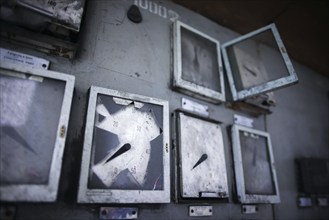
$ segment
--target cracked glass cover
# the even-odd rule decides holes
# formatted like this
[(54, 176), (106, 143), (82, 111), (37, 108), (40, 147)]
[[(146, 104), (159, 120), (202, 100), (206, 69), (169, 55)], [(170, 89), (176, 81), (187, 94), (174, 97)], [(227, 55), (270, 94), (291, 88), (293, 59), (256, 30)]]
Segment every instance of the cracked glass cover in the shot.
[(163, 134), (162, 130), (163, 124), (163, 111), (162, 106), (134, 101), (105, 95), (98, 95), (96, 106), (94, 130), (90, 171), (88, 184), (88, 188), (93, 189), (115, 189), (148, 190), (163, 190)]
[(11, 184), (44, 184), (48, 182), (49, 175), (55, 143), (65, 89), (65, 82), (41, 77), (35, 77), (23, 74), (10, 75), (0, 74), (0, 171), (0, 185)]

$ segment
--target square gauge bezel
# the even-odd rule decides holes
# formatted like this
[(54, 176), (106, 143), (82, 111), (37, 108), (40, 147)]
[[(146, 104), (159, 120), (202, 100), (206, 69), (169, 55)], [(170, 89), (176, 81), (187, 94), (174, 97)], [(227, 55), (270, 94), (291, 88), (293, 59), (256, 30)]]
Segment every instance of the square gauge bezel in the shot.
[[(243, 204), (249, 204), (256, 203), (254, 204), (263, 203), (269, 203), (273, 204), (276, 203), (280, 203), (280, 197), (276, 172), (270, 134), (266, 132), (236, 124), (232, 126), (231, 130), (233, 150), (233, 154), (235, 175), (237, 194), (239, 202)], [(245, 167), (243, 166), (242, 155), (242, 148), (245, 147), (241, 144), (240, 137), (240, 131), (249, 133), (257, 136), (264, 137), (266, 140), (267, 151), (271, 174), (272, 182), (274, 189), (274, 194), (269, 195), (263, 194), (249, 194), (246, 192), (244, 172)], [(261, 176), (258, 178), (262, 178)]]
[[(170, 203), (170, 170), (169, 161), (170, 157), (169, 136), (169, 109), (167, 101), (130, 93), (123, 92), (100, 87), (92, 86), (89, 92), (89, 99), (86, 122), (82, 159), (78, 197), (78, 203)], [(96, 107), (98, 95), (104, 95), (109, 97), (127, 100), (132, 102), (145, 103), (161, 106), (162, 108), (163, 128), (162, 139), (163, 178), (163, 188), (160, 190), (126, 189), (114, 189), (110, 187), (106, 188), (89, 188), (88, 185), (91, 169), (91, 159), (94, 146), (93, 145)]]
[[(221, 58), (220, 45), (219, 41), (212, 37), (184, 23), (180, 21), (176, 20), (173, 26), (173, 66), (173, 76), (172, 87), (188, 95), (214, 103), (218, 103), (225, 102), (225, 94), (224, 79), (222, 63)], [(215, 46), (216, 56), (214, 59), (216, 60), (218, 66), (219, 88), (219, 92), (201, 85), (197, 83), (188, 81), (183, 79), (182, 48), (182, 44), (181, 46), (182, 38), (182, 34), (181, 32), (182, 28), (191, 33), (196, 35), (201, 38), (206, 40)]]
[[(298, 82), (298, 78), (287, 52), (282, 40), (276, 27), (274, 23), (256, 30), (244, 35), (231, 40), (221, 45), (221, 47), (225, 69), (227, 76), (232, 95), (234, 101), (243, 100), (250, 97), (271, 91), (294, 84)], [(243, 41), (248, 40), (266, 31), (270, 31), (280, 51), (281, 56), (285, 66), (287, 68), (288, 76), (283, 77), (273, 80), (267, 82), (250, 88), (239, 90), (237, 88), (237, 83), (234, 79), (234, 74), (238, 74), (232, 71), (233, 67), (232, 66), (234, 62), (231, 60), (228, 54), (228, 48)]]
[[(4, 62), (0, 64), (2, 74), (10, 76), (18, 77), (22, 79), (29, 80), (33, 78), (44, 79), (42, 78), (58, 80), (65, 83), (65, 88), (58, 123), (55, 140), (47, 183), (43, 184), (5, 184), (0, 185), (0, 201), (17, 201), (40, 202), (54, 202), (57, 198), (58, 188), (62, 164), (62, 161), (64, 150), (68, 127), (71, 106), (75, 80), (74, 76), (62, 73), (41, 69), (28, 67), (26, 66)], [(50, 109), (44, 109), (48, 111)]]
[[(184, 203), (187, 202), (216, 202), (220, 201), (223, 202), (227, 202), (229, 198), (229, 190), (228, 186), (226, 162), (225, 152), (225, 148), (223, 140), (223, 131), (221, 126), (221, 122), (185, 111), (181, 109), (179, 109), (174, 112), (174, 116), (173, 120), (175, 133), (174, 137), (175, 141), (174, 159), (175, 169), (175, 188), (174, 195), (176, 202)], [(217, 167), (221, 171), (214, 174), (216, 178), (217, 174), (218, 183), (215, 183), (213, 187), (218, 186), (222, 189), (220, 189), (209, 191), (201, 191), (198, 193), (193, 192), (187, 193), (185, 192), (190, 188), (196, 188), (189, 185), (190, 183), (184, 177), (183, 171), (184, 161), (182, 160), (184, 156), (182, 151), (187, 152), (189, 147), (191, 147), (190, 153), (195, 152), (195, 147), (198, 147), (202, 152), (202, 149), (207, 147), (206, 140), (204, 145), (200, 146), (188, 146), (189, 144), (184, 141), (182, 130), (182, 126), (185, 122), (181, 120), (192, 120), (192, 124), (193, 123), (199, 122), (201, 127), (210, 128), (203, 132), (207, 132), (211, 129), (217, 131), (217, 135), (212, 138), (218, 138), (217, 142), (218, 146), (208, 146), (211, 148), (209, 152), (217, 152), (218, 156), (216, 162), (218, 162)], [(199, 161), (196, 161), (199, 165), (203, 165)], [(207, 160), (210, 156), (212, 155), (207, 155)], [(202, 187), (196, 183), (197, 187)], [(208, 127), (212, 125), (212, 128)], [(218, 147), (218, 149), (212, 149)], [(195, 169), (197, 167), (194, 165)]]

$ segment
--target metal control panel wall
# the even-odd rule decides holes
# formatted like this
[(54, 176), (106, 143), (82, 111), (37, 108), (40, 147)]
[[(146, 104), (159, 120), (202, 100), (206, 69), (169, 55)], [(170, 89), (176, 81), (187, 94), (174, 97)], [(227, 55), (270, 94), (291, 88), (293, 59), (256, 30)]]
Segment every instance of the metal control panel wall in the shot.
[[(102, 0), (88, 2), (84, 26), (81, 30), (81, 45), (76, 59), (71, 61), (64, 58), (50, 56), (28, 49), (11, 45), (1, 39), (0, 46), (9, 49), (44, 58), (51, 62), (50, 69), (59, 72), (75, 75), (76, 79), (72, 108), (65, 149), (57, 202), (48, 204), (25, 203), (21, 204), (11, 203), (6, 205), (16, 207), (16, 219), (99, 219), (100, 205), (77, 205), (77, 198), (88, 97), (88, 90), (92, 85), (161, 99), (169, 101), (169, 113), (181, 107), (181, 98), (185, 97), (208, 106), (210, 117), (223, 123), (223, 128), (233, 124), (233, 116), (236, 112), (222, 105), (216, 105), (206, 102), (172, 91), (170, 87), (172, 74), (170, 34), (173, 21), (177, 19), (224, 43), (239, 36), (239, 35), (192, 12), (168, 1), (137, 0), (133, 1), (123, 0)], [(296, 201), (297, 189), (294, 170), (294, 158), (303, 156), (312, 157), (322, 157), (329, 154), (328, 149), (328, 99), (327, 94), (329, 86), (329, 79), (316, 74), (311, 70), (293, 61), (300, 80), (298, 85), (279, 91), (275, 92), (277, 104), (272, 115), (264, 117), (254, 118), (254, 128), (269, 132), (271, 136), (280, 192), (281, 203), (274, 205), (259, 205), (257, 213), (253, 214), (243, 214), (241, 204), (234, 203), (234, 181), (232, 151), (229, 131), (223, 129), (224, 155), (225, 153), (229, 199), (228, 203), (212, 203), (212, 215), (206, 219), (278, 219), (327, 218), (328, 208), (314, 206), (309, 209), (300, 210), (297, 206)], [(128, 207), (139, 207), (138, 219), (196, 219), (189, 216), (189, 210), (190, 204), (175, 204), (172, 199), (171, 204), (151, 205), (133, 205)], [(132, 4), (136, 4), (144, 18), (140, 24), (132, 23), (125, 14)], [(268, 59), (279, 59), (274, 54), (268, 53)]]

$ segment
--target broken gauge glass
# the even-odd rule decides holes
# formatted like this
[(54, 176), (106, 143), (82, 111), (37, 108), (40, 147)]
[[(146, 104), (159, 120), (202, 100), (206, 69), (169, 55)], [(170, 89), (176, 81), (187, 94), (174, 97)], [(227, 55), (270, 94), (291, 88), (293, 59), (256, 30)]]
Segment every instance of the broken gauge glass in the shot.
[[(86, 129), (92, 132), (86, 132), (85, 147), (91, 145), (91, 149), (88, 148), (89, 154), (85, 153), (83, 156), (83, 163), (90, 161), (89, 167), (83, 165), (80, 182), (79, 201), (84, 202), (96, 201), (93, 197), (93, 193), (103, 189), (104, 194), (109, 193), (113, 196), (109, 198), (103, 197), (98, 197), (96, 202), (127, 202), (131, 203), (136, 202), (166, 202), (170, 195), (166, 195), (169, 185), (167, 187), (168, 175), (168, 142), (166, 139), (168, 130), (168, 117), (163, 114), (168, 111), (166, 102), (160, 100), (122, 93), (116, 91), (108, 90), (104, 93), (101, 88), (92, 87), (91, 91), (88, 117), (92, 118), (93, 124), (88, 120)], [(134, 197), (133, 194), (141, 191), (144, 196), (138, 196)], [(166, 196), (161, 198), (161, 194)], [(154, 197), (148, 197), (154, 194)], [(88, 152), (86, 148), (84, 152)], [(83, 194), (87, 191), (87, 195)]]
[(1, 200), (10, 201), (54, 201), (56, 198), (62, 158), (69, 115), (74, 83), (74, 77), (68, 75), (45, 70), (29, 69), (29, 67), (3, 63), (0, 72), (0, 171), (0, 196)]

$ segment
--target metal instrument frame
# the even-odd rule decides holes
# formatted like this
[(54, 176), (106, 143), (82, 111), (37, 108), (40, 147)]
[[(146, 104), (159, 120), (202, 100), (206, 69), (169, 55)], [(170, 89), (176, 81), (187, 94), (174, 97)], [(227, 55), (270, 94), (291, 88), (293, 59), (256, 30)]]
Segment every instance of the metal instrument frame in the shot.
[[(264, 93), (271, 91), (294, 84), (298, 82), (298, 78), (287, 52), (282, 40), (276, 27), (274, 23), (254, 31), (240, 37), (234, 39), (222, 44), (221, 48), (223, 57), (224, 64), (228, 80), (232, 95), (234, 101), (243, 100), (249, 97)], [(236, 74), (232, 72), (231, 63), (228, 55), (227, 48), (243, 41), (251, 38), (268, 30), (270, 30), (273, 35), (277, 45), (278, 46), (289, 75), (288, 76), (279, 78), (280, 79), (273, 80), (263, 84), (239, 91), (237, 90), (235, 81), (233, 75)]]
[(53, 152), (49, 175), (48, 184), (20, 184), (0, 185), (0, 201), (18, 201), (41, 202), (51, 202), (56, 201), (60, 176), (66, 137), (67, 135), (69, 119), (75, 80), (75, 76), (47, 70), (28, 67), (26, 66), (4, 62), (0, 64), (1, 70), (10, 74), (25, 74), (43, 77), (46, 78), (53, 79), (65, 82), (65, 88), (60, 115), (57, 128), (55, 144)]
[[(168, 101), (148, 97), (99, 87), (93, 86), (90, 89), (89, 101), (88, 105), (84, 141), (80, 177), (78, 193), (78, 203), (170, 203), (170, 167), (169, 163), (170, 159), (169, 124), (169, 108)], [(94, 126), (97, 97), (98, 94), (101, 94), (145, 103), (149, 103), (162, 106), (163, 108), (163, 164), (164, 168), (163, 173), (164, 177), (163, 190), (133, 190), (111, 189), (88, 189), (88, 180), (90, 171), (91, 155), (92, 154)]]

